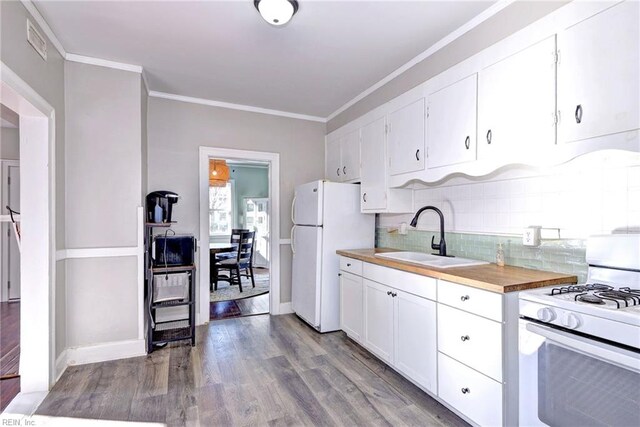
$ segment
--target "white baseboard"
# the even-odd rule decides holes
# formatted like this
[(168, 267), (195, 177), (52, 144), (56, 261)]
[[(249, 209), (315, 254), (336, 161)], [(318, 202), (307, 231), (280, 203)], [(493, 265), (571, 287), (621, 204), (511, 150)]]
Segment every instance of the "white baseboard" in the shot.
[(60, 378), (66, 369), (68, 365), (67, 350), (64, 350), (58, 357), (56, 360), (55, 365), (55, 382), (57, 382)]
[(66, 359), (68, 365), (78, 365), (120, 359), (146, 355), (145, 340), (139, 340), (134, 340), (120, 341), (66, 349)]
[(31, 392), (27, 393), (21, 392), (10, 402), (1, 415), (2, 416), (1, 425), (14, 425), (12, 426), (31, 425), (28, 424), (5, 422), (5, 416), (10, 419), (10, 415), (25, 415), (29, 416), (33, 414), (44, 400), (49, 392), (47, 391), (43, 391), (39, 392)]
[(281, 315), (284, 314), (289, 314), (293, 313), (292, 304), (291, 302), (286, 302), (288, 303), (280, 303), (279, 308), (279, 313), (277, 313)]

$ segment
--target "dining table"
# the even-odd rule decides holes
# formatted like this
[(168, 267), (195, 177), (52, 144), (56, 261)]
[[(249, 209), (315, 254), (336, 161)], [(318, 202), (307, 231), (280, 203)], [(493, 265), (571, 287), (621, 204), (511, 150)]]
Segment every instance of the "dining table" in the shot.
[(214, 283), (218, 280), (223, 280), (228, 281), (229, 279), (227, 276), (217, 277), (217, 268), (213, 268), (213, 265), (216, 261), (218, 254), (227, 253), (233, 252), (237, 250), (237, 245), (229, 242), (209, 242), (210, 260), (210, 283)]

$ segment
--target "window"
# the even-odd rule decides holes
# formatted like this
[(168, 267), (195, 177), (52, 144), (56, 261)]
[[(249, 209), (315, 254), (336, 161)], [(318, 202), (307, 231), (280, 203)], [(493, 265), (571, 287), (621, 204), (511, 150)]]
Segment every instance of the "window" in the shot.
[(223, 235), (230, 235), (233, 227), (233, 182), (229, 181), (224, 187), (209, 187), (209, 208), (210, 230), (210, 236)]

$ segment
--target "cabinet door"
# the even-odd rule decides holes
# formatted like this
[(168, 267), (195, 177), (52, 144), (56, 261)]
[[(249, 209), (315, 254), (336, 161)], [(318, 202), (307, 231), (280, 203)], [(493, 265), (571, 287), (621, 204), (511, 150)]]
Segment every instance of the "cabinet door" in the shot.
[(325, 175), (326, 179), (337, 182), (342, 181), (342, 173), (341, 169), (342, 165), (341, 158), (341, 138), (334, 138), (332, 139), (328, 139), (326, 143), (326, 151), (325, 158), (326, 156)]
[(360, 177), (360, 130), (349, 132), (341, 141), (342, 173), (343, 181), (347, 181), (358, 180)]
[(555, 54), (555, 35), (505, 59), (481, 71), (478, 78), (478, 159), (489, 160), (502, 164), (515, 160), (532, 161), (536, 155), (544, 155), (544, 148), (553, 146), (556, 141), (555, 118), (556, 107), (555, 80), (556, 71)]
[(362, 277), (357, 276), (343, 271), (340, 278), (340, 309), (341, 329), (349, 335), (353, 339), (359, 342), (362, 340), (363, 324), (363, 288)]
[(636, 1), (628, 1), (618, 4), (558, 34), (559, 59), (558, 68), (558, 102), (560, 117), (558, 129), (560, 142), (570, 142), (640, 128), (640, 37), (639, 12), (640, 4)]
[(427, 299), (396, 290), (398, 296), (394, 298), (395, 306), (394, 364), (396, 368), (429, 391), (437, 394), (437, 370), (436, 303)]
[(477, 75), (475, 74), (431, 94), (428, 98), (428, 114), (427, 133), (428, 155), (427, 168), (433, 168), (472, 161), (476, 159), (476, 132), (477, 90)]
[(390, 174), (394, 175), (422, 170), (424, 169), (425, 128), (425, 123), (424, 98), (423, 98), (389, 114), (388, 142), (389, 146), (390, 162)]
[(364, 290), (364, 332), (365, 330), (364, 344), (367, 348), (387, 363), (392, 361), (393, 345), (393, 305), (394, 300), (391, 294), (391, 288), (363, 278)]
[(361, 210), (374, 210), (386, 208), (386, 177), (385, 144), (385, 118), (383, 117), (363, 127), (361, 131)]

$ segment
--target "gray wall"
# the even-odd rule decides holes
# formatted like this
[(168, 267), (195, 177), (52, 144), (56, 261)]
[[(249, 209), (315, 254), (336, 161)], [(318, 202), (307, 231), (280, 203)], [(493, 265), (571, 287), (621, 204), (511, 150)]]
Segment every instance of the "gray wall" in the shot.
[[(0, 1), (0, 57), (3, 63), (7, 66), (29, 85), (55, 109), (56, 117), (56, 148), (55, 152), (56, 182), (56, 248), (61, 249), (65, 247), (65, 165), (64, 159), (65, 145), (65, 108), (64, 85), (64, 60), (48, 40), (48, 58), (45, 62), (26, 40), (26, 21), (29, 17), (32, 23), (37, 26), (35, 21), (19, 1)], [(66, 348), (65, 333), (66, 328), (65, 309), (65, 299), (66, 291), (64, 277), (65, 261), (58, 261), (56, 265), (57, 276), (55, 293), (56, 357)]]
[(19, 150), (20, 146), (19, 135), (19, 129), (17, 128), (2, 127), (0, 130), (0, 159), (11, 160), (20, 160), (20, 154)]
[[(71, 62), (66, 62), (65, 74), (66, 114), (67, 119), (66, 170), (67, 187), (66, 199), (67, 225), (67, 248), (126, 247), (136, 246), (138, 225), (137, 207), (141, 205), (142, 185), (142, 158), (143, 146), (141, 76), (137, 73)], [(136, 257), (68, 259), (66, 268), (67, 294), (67, 346), (74, 347), (113, 341), (136, 339), (138, 334), (138, 298)]]
[[(175, 218), (178, 222), (175, 229), (180, 232), (199, 234), (199, 179), (198, 151), (200, 146), (218, 147), (280, 153), (280, 190), (281, 204), (280, 227), (281, 238), (289, 238), (289, 232), (292, 225), (289, 213), (295, 185), (322, 178), (324, 167), (324, 143), (325, 125), (320, 123), (167, 100), (158, 98), (149, 98), (148, 136), (149, 140), (149, 191), (163, 189), (176, 191), (182, 198), (174, 208)], [(281, 245), (281, 302), (291, 301), (291, 254), (289, 245)]]
[(327, 125), (327, 133), (331, 132), (437, 75), (458, 63), (472, 56), (534, 22), (569, 2), (565, 0), (557, 1), (519, 1), (515, 2), (434, 54), (420, 62), (350, 107), (329, 121)]
[(67, 61), (65, 77), (67, 117), (66, 177), (67, 231), (66, 235), (68, 248), (135, 246), (137, 242), (137, 208), (141, 202), (141, 161), (142, 115), (140, 88), (140, 74), (131, 72)]

